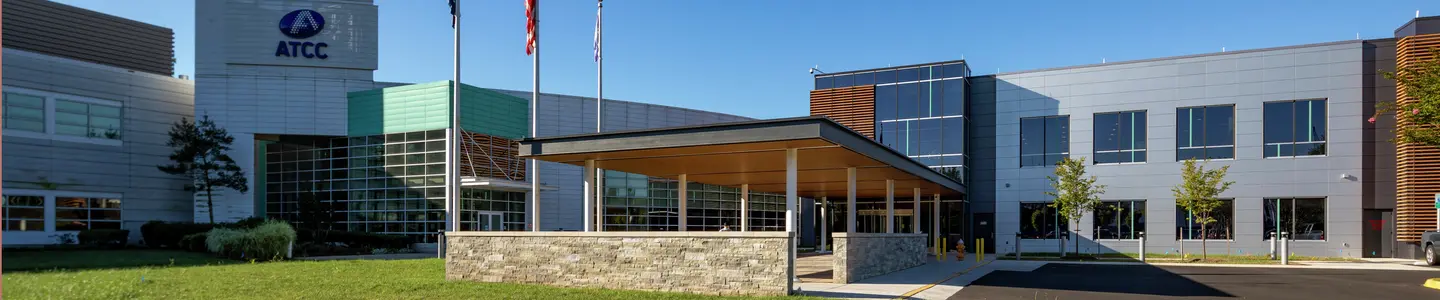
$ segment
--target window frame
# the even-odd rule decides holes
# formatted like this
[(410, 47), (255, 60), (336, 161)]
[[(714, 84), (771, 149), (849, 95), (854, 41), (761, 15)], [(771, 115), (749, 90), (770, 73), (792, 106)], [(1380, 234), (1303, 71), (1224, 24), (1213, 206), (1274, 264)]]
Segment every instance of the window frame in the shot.
[[(1261, 228), (1262, 232), (1261, 237), (1261, 241), (1271, 241), (1269, 234), (1265, 227), (1270, 223), (1265, 221), (1266, 208), (1274, 201), (1291, 200), (1291, 204), (1290, 208), (1293, 217), (1296, 204), (1299, 200), (1312, 201), (1316, 201), (1320, 203), (1322, 212), (1321, 217), (1321, 223), (1323, 227), (1320, 239), (1298, 239), (1294, 238), (1296, 232), (1290, 232), (1292, 238), (1289, 240), (1299, 242), (1325, 242), (1329, 241), (1329, 235), (1323, 232), (1330, 228), (1330, 219), (1329, 215), (1330, 211), (1330, 206), (1328, 202), (1328, 197), (1322, 196), (1305, 197), (1303, 196), (1293, 196), (1289, 197), (1268, 197), (1262, 198), (1261, 206)], [(1292, 218), (1292, 226), (1298, 226)], [(1284, 222), (1277, 218), (1276, 222)]]
[[(1323, 118), (1326, 119), (1324, 131), (1324, 140), (1317, 142), (1312, 141), (1308, 142), (1295, 142), (1292, 135), (1292, 142), (1285, 142), (1273, 143), (1265, 142), (1267, 131), (1265, 127), (1268, 118), (1263, 119), (1261, 124), (1262, 142), (1261, 150), (1263, 159), (1288, 159), (1301, 158), (1324, 157), (1328, 156), (1329, 152), (1328, 145), (1331, 127), (1328, 119), (1331, 113), (1328, 98), (1305, 98), (1303, 99), (1281, 100), (1262, 102), (1261, 111), (1262, 116), (1266, 116), (1266, 105), (1273, 103), (1282, 103), (1287, 102), (1297, 104), (1301, 102), (1316, 101), (1321, 101), (1325, 111)], [(1292, 145), (1305, 144), (1318, 144), (1322, 147), (1327, 150), (1324, 154), (1314, 155), (1267, 156), (1267, 152), (1269, 147), (1273, 145), (1284, 145), (1286, 144)], [(1292, 126), (1292, 133), (1294, 128)]]
[[(82, 96), (16, 87), (6, 85), (1, 88), (7, 93), (12, 92), (34, 96), (44, 97), (44, 132), (39, 132), (19, 130), (6, 130), (5, 135), (11, 136), (69, 142), (94, 144), (112, 146), (122, 146), (126, 136), (127, 120), (125, 111), (126, 107), (123, 102)], [(114, 139), (99, 137), (81, 136), (62, 134), (57, 132), (56, 116), (57, 102), (62, 100), (93, 105), (111, 106), (119, 109), (119, 139)], [(89, 116), (87, 112), (87, 125)]]
[(1132, 199), (1128, 200), (1101, 200), (1102, 204), (1123, 203), (1130, 203), (1129, 207), (1133, 212), (1134, 203), (1142, 203), (1144, 207), (1140, 214), (1140, 220), (1136, 223), (1147, 228), (1143, 230), (1133, 230), (1134, 226), (1132, 226), (1132, 231), (1136, 233), (1134, 238), (1100, 238), (1098, 235), (1100, 226), (1098, 220), (1100, 210), (1099, 206), (1091, 212), (1091, 217), (1092, 231), (1095, 240), (1118, 241), (1130, 241), (1139, 240), (1139, 235), (1148, 229), (1148, 213), (1149, 204), (1147, 200), (1143, 199)]
[[(1065, 221), (1060, 221), (1060, 214), (1057, 209), (1049, 206), (1052, 202), (1018, 202), (1017, 217), (1020, 223), (1019, 230), (1021, 234), (1020, 240), (1047, 240), (1068, 239), (1069, 234), (1072, 230), (1068, 227), (1070, 222), (1069, 220)], [(1052, 225), (1048, 227), (1055, 229), (1056, 236), (1045, 239), (1043, 229), (1041, 233), (1041, 238), (1031, 238), (1024, 235), (1025, 227), (1024, 222), (1026, 217), (1024, 211), (1026, 205), (1040, 205), (1044, 211), (1055, 216), (1051, 219)]]
[[(125, 199), (122, 194), (118, 193), (88, 192), (57, 190), (12, 189), (6, 188), (2, 196), (33, 196), (42, 197), (44, 210), (44, 226), (42, 230), (30, 231), (4, 231), (17, 236), (24, 234), (45, 234), (78, 232), (83, 230), (63, 230), (59, 228), (59, 221), (57, 203), (57, 198), (84, 198), (87, 204), (85, 209), (87, 213), (87, 228), (91, 227), (88, 221), (93, 220), (87, 212), (94, 209), (89, 207), (90, 200), (95, 198), (116, 199), (120, 201), (120, 208), (112, 210), (119, 212), (119, 220), (102, 222), (116, 222), (123, 230), (128, 219), (126, 218)], [(53, 243), (53, 238), (46, 235), (39, 237), (47, 243)], [(29, 240), (28, 236), (19, 238)], [(104, 211), (113, 209), (100, 209)]]
[[(1036, 167), (1051, 167), (1055, 166), (1051, 164), (1031, 165), (1026, 165), (1025, 161), (1027, 156), (1032, 157), (1037, 154), (1025, 154), (1025, 120), (1042, 119), (1042, 125), (1040, 143), (1041, 153), (1039, 155), (1047, 161), (1050, 155), (1055, 155), (1063, 157), (1069, 157), (1073, 153), (1070, 147), (1070, 134), (1072, 130), (1070, 120), (1071, 115), (1049, 115), (1047, 116), (1040, 116), (1024, 117), (1020, 118), (1018, 123), (1019, 139), (1018, 152), (1019, 150), (1019, 168)], [(1043, 133), (1049, 128), (1048, 123), (1050, 119), (1063, 119), (1065, 120), (1064, 129), (1064, 140), (1063, 144), (1065, 151), (1058, 153), (1050, 153), (1045, 150), (1049, 148), (1049, 137)]]
[[(1175, 152), (1175, 157), (1176, 161), (1181, 161), (1188, 160), (1180, 158), (1180, 150), (1195, 149), (1200, 149), (1223, 148), (1227, 147), (1231, 149), (1231, 156), (1228, 158), (1222, 158), (1212, 159), (1208, 158), (1195, 160), (1200, 161), (1214, 161), (1235, 160), (1240, 154), (1236, 152), (1238, 148), (1238, 137), (1239, 133), (1238, 126), (1238, 109), (1237, 104), (1226, 104), (1202, 105), (1194, 106), (1176, 107), (1176, 117), (1179, 118), (1180, 110), (1187, 109), (1203, 108), (1207, 109), (1213, 107), (1229, 107), (1231, 112), (1230, 125), (1231, 131), (1230, 135), (1231, 141), (1230, 145), (1208, 146), (1199, 146), (1179, 147), (1180, 138), (1180, 124), (1175, 124), (1176, 132), (1175, 139), (1176, 143)], [(1204, 137), (1208, 139), (1209, 135), (1207, 133)], [(1193, 128), (1191, 128), (1191, 134), (1193, 134)], [(1203, 123), (1201, 128), (1205, 127)], [(1206, 116), (1207, 121), (1209, 116)]]
[[(1236, 233), (1234, 232), (1236, 220), (1235, 219), (1236, 206), (1237, 198), (1220, 198), (1221, 201), (1230, 201), (1230, 216), (1228, 225), (1232, 230), (1230, 233), (1228, 238), (1224, 239), (1190, 239), (1182, 238), (1182, 235), (1178, 231), (1180, 229), (1179, 222), (1181, 222), (1180, 218), (1175, 219), (1177, 232), (1176, 231), (1175, 238), (1176, 241), (1200, 241), (1204, 240), (1213, 241), (1234, 241)], [(1176, 204), (1176, 212), (1179, 213), (1183, 208)], [(1194, 212), (1186, 212), (1193, 217)]]
[[(1148, 122), (1150, 118), (1147, 110), (1140, 110), (1116, 111), (1095, 113), (1092, 117), (1092, 159), (1092, 164), (1097, 165), (1115, 165), (1138, 164), (1144, 164), (1148, 162), (1149, 158), (1148, 148), (1149, 144), (1148, 138), (1149, 134)], [(1104, 114), (1114, 114), (1118, 116), (1129, 113), (1139, 113), (1145, 116), (1144, 124), (1140, 124), (1141, 128), (1145, 128), (1144, 135), (1140, 140), (1145, 141), (1146, 147), (1136, 149), (1104, 150), (1097, 150), (1098, 144), (1098, 137), (1093, 137), (1101, 132), (1097, 130), (1094, 123), (1098, 121), (1098, 116)], [(1137, 162), (1115, 162), (1103, 163), (1099, 162), (1098, 157), (1100, 153), (1114, 153), (1121, 154), (1143, 152), (1145, 155), (1145, 160)], [(1136, 127), (1132, 122), (1132, 128)], [(1130, 138), (1134, 139), (1133, 134)], [(1117, 127), (1119, 122), (1117, 118)]]

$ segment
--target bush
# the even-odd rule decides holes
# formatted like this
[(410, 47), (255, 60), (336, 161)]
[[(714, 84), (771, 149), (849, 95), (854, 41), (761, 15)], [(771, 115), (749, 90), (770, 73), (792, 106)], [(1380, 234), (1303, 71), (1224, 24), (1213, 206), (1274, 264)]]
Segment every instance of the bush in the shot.
[(242, 259), (277, 260), (284, 258), (292, 244), (296, 239), (296, 232), (289, 224), (282, 221), (268, 221), (252, 229), (215, 228), (207, 234), (205, 243), (207, 250), (226, 257)]
[(256, 228), (270, 221), (269, 219), (262, 217), (249, 217), (238, 221), (233, 223), (225, 223), (217, 224), (216, 227), (224, 228), (237, 229), (251, 229)]
[(94, 246), (110, 248), (120, 248), (128, 244), (129, 230), (107, 229), (95, 229), (93, 230), (83, 230), (78, 233), (78, 240), (80, 244)]
[(192, 252), (207, 252), (207, 247), (206, 243), (208, 235), (208, 232), (202, 232), (188, 235), (182, 238), (180, 242), (180, 248)]
[(319, 230), (301, 229), (297, 231), (298, 241), (307, 243), (336, 244), (340, 244), (351, 248), (370, 249), (410, 249), (411, 238), (403, 235), (380, 234), (364, 232), (358, 232), (331, 230)]
[(185, 223), (157, 221), (151, 221), (141, 226), (142, 239), (145, 245), (155, 248), (184, 248), (181, 244), (181, 239), (186, 236), (198, 233), (208, 232), (216, 226), (212, 224)]

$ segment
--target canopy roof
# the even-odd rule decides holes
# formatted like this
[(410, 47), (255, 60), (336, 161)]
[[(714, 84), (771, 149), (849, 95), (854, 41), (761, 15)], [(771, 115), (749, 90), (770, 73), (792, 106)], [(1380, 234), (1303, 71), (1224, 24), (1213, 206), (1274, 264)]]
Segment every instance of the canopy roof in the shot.
[(921, 195), (937, 194), (948, 197), (962, 196), (966, 190), (962, 184), (825, 117), (800, 117), (795, 118), (764, 120), (551, 137), (529, 138), (520, 141), (520, 157), (584, 166), (586, 160), (595, 160), (598, 168), (672, 179), (686, 173), (688, 181), (727, 186), (749, 184), (752, 192), (785, 193), (786, 149), (797, 148), (798, 192), (801, 197), (844, 197), (847, 193), (847, 168), (856, 167), (856, 195), (861, 198), (885, 197), (887, 179), (894, 180), (895, 195), (913, 195), (913, 188), (921, 188)]

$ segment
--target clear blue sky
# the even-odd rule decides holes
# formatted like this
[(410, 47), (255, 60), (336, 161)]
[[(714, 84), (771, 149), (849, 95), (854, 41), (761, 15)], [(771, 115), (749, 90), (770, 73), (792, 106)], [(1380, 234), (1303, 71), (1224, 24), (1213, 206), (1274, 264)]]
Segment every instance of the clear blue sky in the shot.
[[(805, 71), (814, 65), (831, 72), (966, 58), (976, 75), (1074, 65), (1214, 52), (1355, 39), (1385, 38), (1420, 10), (1423, 15), (1440, 15), (1440, 1), (1300, 1), (1213, 0), (1209, 1), (853, 1), (805, 0), (790, 1), (606, 0), (606, 98), (670, 105), (762, 118), (807, 115), (811, 78)], [(380, 0), (380, 63), (376, 81), (427, 82), (451, 78), (451, 34), (446, 0)], [(463, 82), (484, 87), (523, 90), (531, 88), (530, 58), (524, 54), (524, 9), (522, 0), (463, 0)], [(542, 5), (542, 92), (595, 96), (595, 67), (591, 50), (596, 3), (589, 0), (543, 0)], [(194, 59), (194, 0), (61, 0), (66, 3), (174, 29), (176, 33), (177, 73), (192, 74)]]

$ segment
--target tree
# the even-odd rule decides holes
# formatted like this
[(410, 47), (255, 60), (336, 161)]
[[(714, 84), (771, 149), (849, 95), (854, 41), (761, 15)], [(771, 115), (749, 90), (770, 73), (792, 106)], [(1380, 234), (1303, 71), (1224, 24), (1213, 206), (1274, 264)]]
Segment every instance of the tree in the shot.
[(227, 153), (234, 138), (224, 129), (217, 126), (207, 115), (195, 122), (183, 118), (174, 124), (169, 133), (170, 139), (166, 144), (175, 150), (169, 157), (173, 163), (168, 165), (158, 165), (157, 169), (169, 174), (186, 176), (192, 181), (183, 188), (191, 193), (205, 191), (209, 214), (210, 224), (215, 222), (214, 214), (213, 193), (214, 188), (227, 188), (243, 193), (248, 192), (248, 183), (242, 170)]
[(1202, 166), (1198, 165), (1194, 159), (1188, 159), (1183, 163), (1182, 172), (1182, 182), (1172, 189), (1178, 207), (1185, 209), (1193, 215), (1193, 221), (1201, 224), (1202, 248), (1202, 261), (1209, 252), (1204, 243), (1208, 240), (1207, 225), (1216, 221), (1213, 215), (1214, 211), (1224, 204), (1217, 196), (1229, 189), (1234, 181), (1223, 181), (1229, 166), (1224, 166), (1218, 169), (1207, 170)]
[[(1102, 204), (1098, 195), (1103, 194), (1106, 186), (1096, 184), (1097, 178), (1093, 175), (1086, 177), (1085, 158), (1073, 159), (1067, 157), (1057, 163), (1053, 176), (1047, 176), (1054, 191), (1047, 191), (1046, 194), (1055, 198), (1049, 206), (1057, 211), (1057, 215), (1066, 221), (1074, 223), (1076, 229), (1080, 228), (1080, 221), (1084, 214), (1093, 210)], [(1079, 253), (1079, 238), (1074, 240), (1076, 253)]]
[[(1376, 104), (1376, 111), (1368, 121), (1374, 124), (1379, 116), (1393, 113), (1400, 124), (1395, 125), (1396, 143), (1414, 143), (1432, 146), (1440, 146), (1440, 60), (1431, 59), (1412, 65), (1398, 65), (1396, 71), (1384, 73), (1385, 78), (1397, 81), (1397, 86), (1408, 100), (1391, 102), (1383, 101)], [(1432, 54), (1440, 54), (1440, 49), (1432, 50)]]

